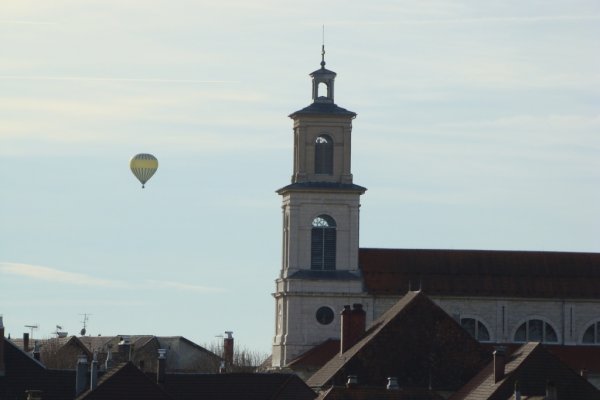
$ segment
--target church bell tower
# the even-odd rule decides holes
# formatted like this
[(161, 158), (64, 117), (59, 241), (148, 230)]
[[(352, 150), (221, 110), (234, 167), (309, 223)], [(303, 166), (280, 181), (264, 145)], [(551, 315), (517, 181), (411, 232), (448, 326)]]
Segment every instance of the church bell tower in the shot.
[(351, 168), (351, 140), (352, 120), (356, 117), (356, 113), (337, 106), (334, 100), (334, 86), (336, 73), (325, 68), (324, 51), (323, 47), (321, 68), (311, 73), (312, 83), (312, 104), (289, 115), (293, 122), (294, 151), (293, 156), (293, 173), (290, 184), (276, 191), (282, 196), (283, 224), (283, 241), (282, 264), (274, 295), (276, 304), (276, 323), (272, 357), (273, 367), (284, 367), (296, 357), (325, 340), (340, 336), (339, 312), (345, 304), (351, 304), (363, 292), (358, 264), (360, 196), (367, 190), (353, 183)]

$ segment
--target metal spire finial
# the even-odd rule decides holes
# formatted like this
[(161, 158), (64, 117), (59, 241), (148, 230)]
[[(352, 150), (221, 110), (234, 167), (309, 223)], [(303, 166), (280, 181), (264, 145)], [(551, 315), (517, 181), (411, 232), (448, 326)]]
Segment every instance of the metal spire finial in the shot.
[(324, 37), (324, 24), (322, 27), (322, 50), (321, 54), (322, 56), (322, 60), (320, 64), (323, 69), (325, 68), (325, 63), (326, 65), (324, 58), (325, 54)]

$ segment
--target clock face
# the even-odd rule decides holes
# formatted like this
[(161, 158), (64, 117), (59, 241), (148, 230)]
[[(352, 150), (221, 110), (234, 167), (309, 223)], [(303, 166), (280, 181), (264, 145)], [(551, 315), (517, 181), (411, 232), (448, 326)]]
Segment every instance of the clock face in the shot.
[(328, 307), (324, 306), (318, 309), (316, 313), (316, 319), (319, 323), (323, 325), (327, 325), (331, 323), (333, 321), (334, 317), (334, 313), (332, 309)]

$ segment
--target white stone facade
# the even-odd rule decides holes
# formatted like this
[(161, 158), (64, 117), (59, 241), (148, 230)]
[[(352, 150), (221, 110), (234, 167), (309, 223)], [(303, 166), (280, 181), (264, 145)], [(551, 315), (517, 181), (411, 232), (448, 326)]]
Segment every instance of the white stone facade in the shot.
[[(294, 122), (294, 166), (291, 185), (278, 190), (283, 200), (283, 245), (281, 273), (276, 281), (275, 302), (275, 333), (273, 343), (272, 366), (281, 368), (300, 355), (328, 339), (340, 337), (340, 313), (345, 305), (360, 303), (366, 312), (367, 327), (399, 300), (400, 295), (377, 296), (367, 293), (359, 268), (359, 220), (360, 196), (367, 190), (353, 184), (351, 169), (351, 137), (353, 113), (335, 106), (333, 102), (333, 80), (336, 74), (325, 69), (313, 72), (313, 94), (317, 91), (316, 84), (328, 84), (327, 98), (321, 97), (312, 105), (291, 115)], [(531, 326), (542, 326), (544, 341), (568, 345), (581, 344), (586, 328), (600, 320), (600, 299), (576, 300), (572, 299), (430, 296), (438, 305), (459, 322), (464, 319), (476, 320), (487, 332), (486, 341), (500, 343), (521, 341), (516, 335), (523, 323), (528, 341), (535, 331)], [(321, 215), (327, 215), (335, 221), (336, 236), (335, 251), (335, 269), (330, 271), (311, 270), (313, 220)], [(323, 134), (333, 141), (333, 167), (331, 173), (325, 174), (316, 173), (315, 142)], [(322, 314), (319, 321), (317, 314), (320, 308), (330, 309), (333, 317), (330, 322)], [(323, 108), (317, 103), (330, 103), (332, 107)]]

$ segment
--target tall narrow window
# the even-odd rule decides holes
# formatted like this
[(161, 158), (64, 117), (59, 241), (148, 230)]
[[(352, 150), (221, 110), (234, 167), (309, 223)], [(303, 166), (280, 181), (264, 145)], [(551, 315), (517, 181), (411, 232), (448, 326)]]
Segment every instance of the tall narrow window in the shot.
[(316, 138), (315, 145), (315, 174), (324, 174), (333, 175), (333, 141), (330, 136), (326, 135), (322, 135)]
[(336, 254), (336, 224), (334, 219), (327, 215), (320, 215), (312, 221), (311, 242), (311, 270), (335, 270)]

